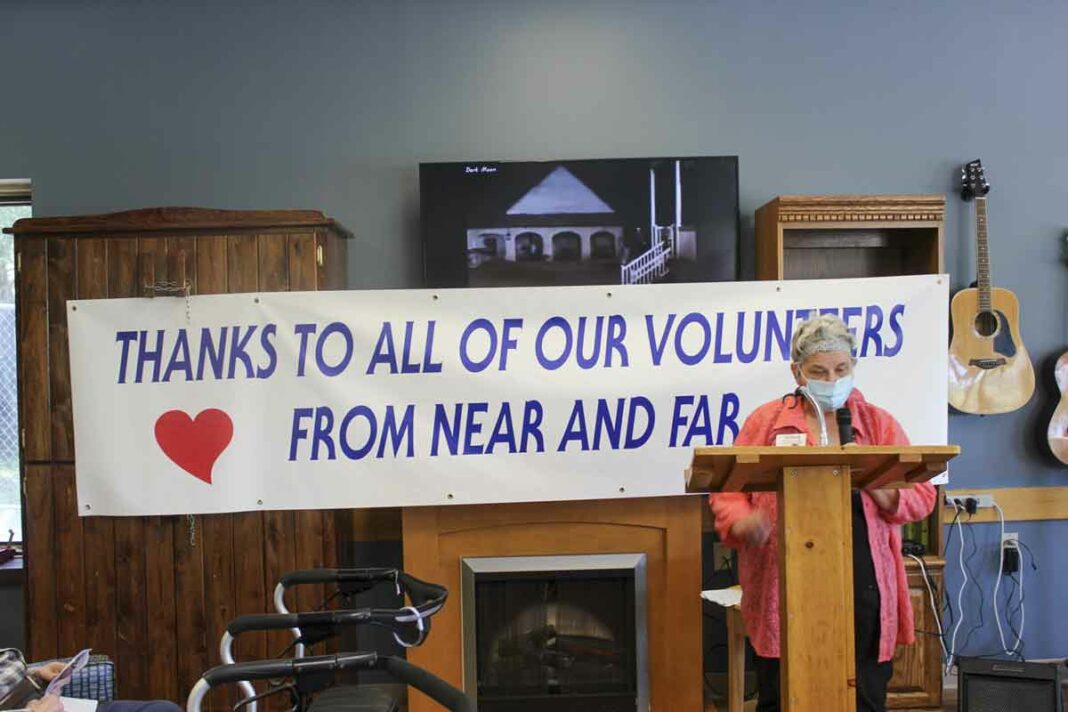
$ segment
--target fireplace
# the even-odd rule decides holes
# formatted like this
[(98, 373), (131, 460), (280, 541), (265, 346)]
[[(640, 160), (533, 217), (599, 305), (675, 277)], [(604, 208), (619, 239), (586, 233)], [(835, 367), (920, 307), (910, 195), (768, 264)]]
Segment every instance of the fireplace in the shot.
[(646, 558), (644, 553), (483, 557), (462, 557), (462, 626), (465, 690), (477, 703), (480, 712), (532, 712), (550, 707), (556, 712), (629, 712), (649, 710), (648, 655), (646, 624)]
[[(635, 710), (639, 712), (702, 709), (700, 536), (704, 497), (678, 497), (406, 508), (403, 512), (404, 569), (418, 577), (440, 583), (450, 590), (449, 600), (433, 622), (433, 630), (424, 645), (407, 651), (409, 661), (431, 671), (478, 700), (481, 673), (483, 698), (479, 710)], [(434, 712), (441, 707), (414, 690), (409, 697), (410, 712)], [(480, 625), (476, 599), (497, 601), (483, 608)]]

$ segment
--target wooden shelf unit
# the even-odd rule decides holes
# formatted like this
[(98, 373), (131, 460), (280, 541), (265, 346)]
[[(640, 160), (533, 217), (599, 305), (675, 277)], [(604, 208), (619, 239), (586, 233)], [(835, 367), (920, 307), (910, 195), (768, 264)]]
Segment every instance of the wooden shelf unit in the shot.
[(779, 196), (756, 211), (756, 276), (763, 280), (840, 278), (941, 273), (943, 265), (943, 230), (945, 198), (938, 195), (916, 195), (868, 196), (843, 195), (839, 196)]

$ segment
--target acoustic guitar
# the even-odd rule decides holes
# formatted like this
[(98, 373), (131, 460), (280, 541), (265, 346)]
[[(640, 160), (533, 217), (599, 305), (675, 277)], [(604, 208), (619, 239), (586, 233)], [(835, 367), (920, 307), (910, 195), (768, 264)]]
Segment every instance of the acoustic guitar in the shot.
[(949, 402), (958, 411), (975, 414), (998, 414), (1017, 410), (1029, 401), (1035, 390), (1035, 375), (1029, 355), (1019, 334), (1019, 304), (1016, 295), (1008, 290), (991, 286), (987, 228), (987, 194), (990, 188), (979, 159), (965, 165), (961, 171), (961, 196), (966, 201), (974, 200), (975, 210), (977, 257), (977, 281), (976, 286), (958, 291), (951, 303), (951, 318), (953, 334), (949, 350)]
[[(1058, 358), (1054, 368), (1055, 381), (1061, 394), (1059, 402), (1051, 418), (1047, 431), (1047, 439), (1050, 449), (1054, 456), (1064, 464), (1068, 464), (1068, 351)], [(1065, 241), (1062, 245), (1062, 256), (1068, 262), (1068, 232), (1064, 237)]]
[(1068, 466), (1068, 351), (1060, 356), (1056, 363), (1054, 370), (1055, 379), (1061, 395), (1060, 400), (1051, 418), (1047, 431), (1047, 440), (1051, 451), (1058, 460)]

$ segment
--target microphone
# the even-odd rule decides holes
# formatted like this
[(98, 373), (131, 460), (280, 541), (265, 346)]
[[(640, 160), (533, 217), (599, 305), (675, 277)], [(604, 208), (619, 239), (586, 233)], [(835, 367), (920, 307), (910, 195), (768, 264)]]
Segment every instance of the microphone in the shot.
[(852, 418), (851, 413), (847, 407), (842, 407), (835, 412), (836, 420), (839, 432), (840, 444), (844, 446), (854, 442), (854, 433), (852, 425)]

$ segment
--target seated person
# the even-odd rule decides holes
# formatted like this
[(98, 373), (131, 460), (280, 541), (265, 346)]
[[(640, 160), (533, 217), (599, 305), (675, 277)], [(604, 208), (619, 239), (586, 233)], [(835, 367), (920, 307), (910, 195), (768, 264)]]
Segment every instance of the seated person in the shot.
[[(4, 698), (28, 677), (43, 688), (56, 676), (62, 672), (66, 663), (58, 661), (35, 667), (28, 667), (20, 651), (13, 648), (0, 650), (0, 701)], [(109, 702), (103, 702), (98, 705), (97, 712), (181, 712), (181, 708), (173, 702), (165, 701), (136, 701), (118, 700)], [(26, 709), (36, 712), (62, 712), (62, 701), (57, 695), (47, 695), (26, 703)]]

